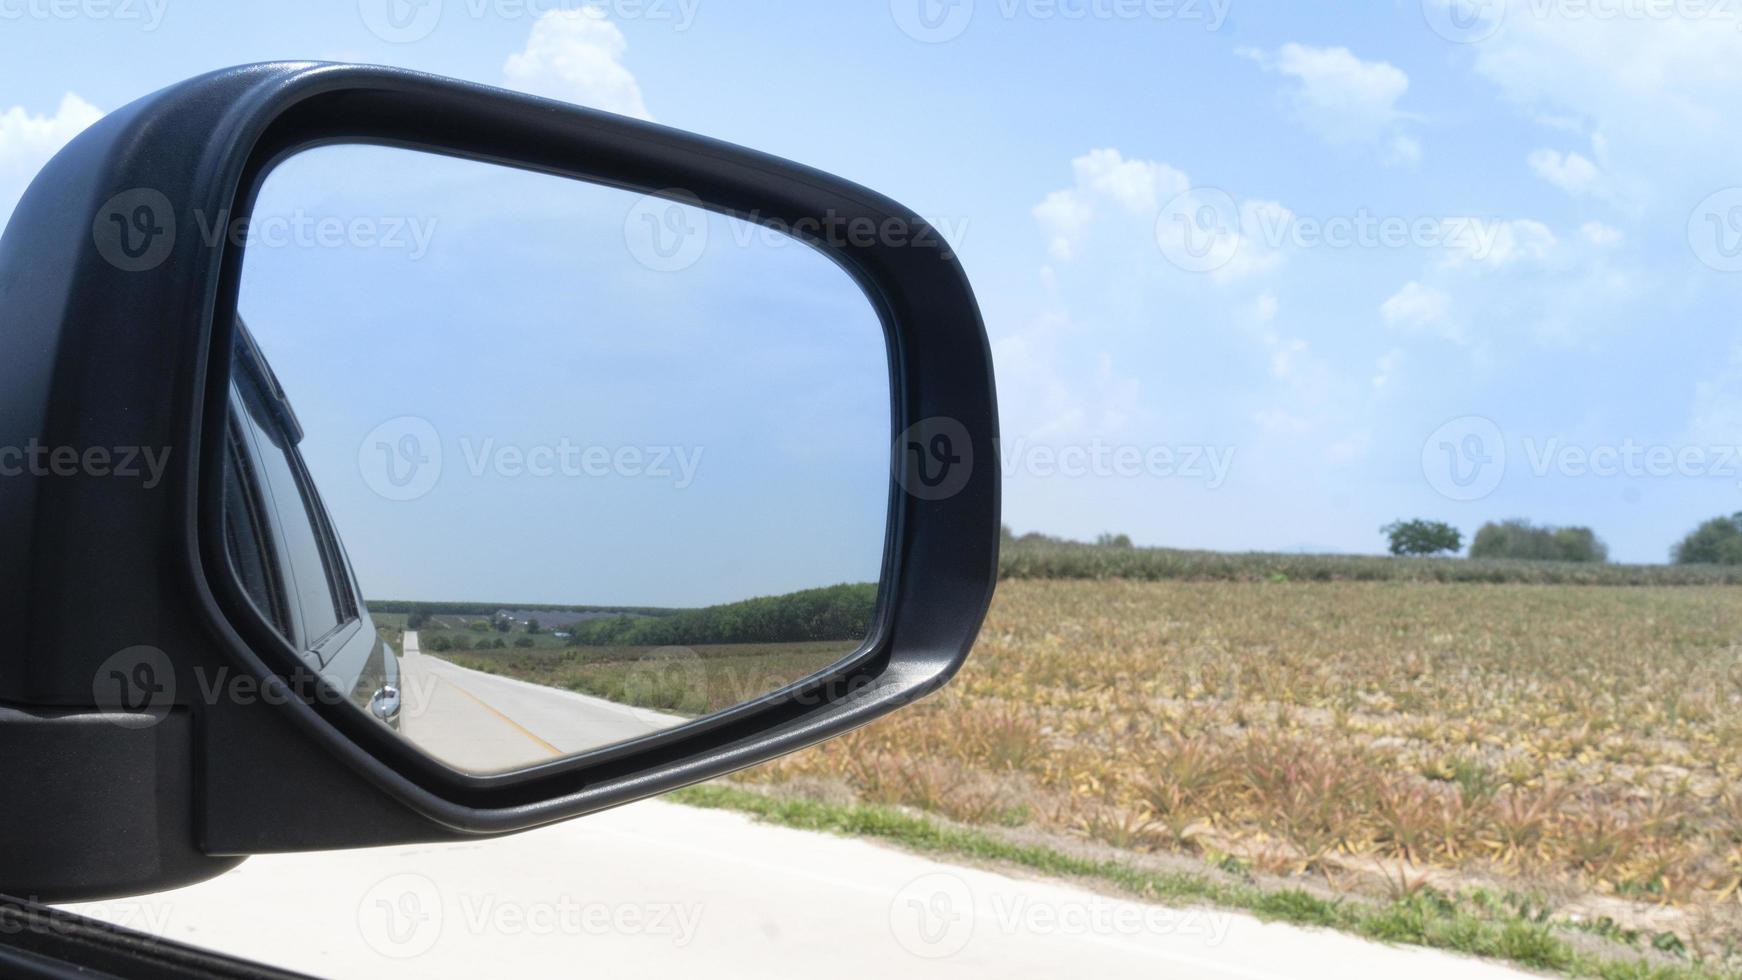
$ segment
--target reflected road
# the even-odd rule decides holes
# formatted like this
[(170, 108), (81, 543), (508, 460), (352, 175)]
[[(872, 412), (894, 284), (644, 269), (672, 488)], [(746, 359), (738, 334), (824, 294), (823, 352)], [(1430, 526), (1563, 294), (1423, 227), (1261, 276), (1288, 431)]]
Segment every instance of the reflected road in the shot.
[(475, 772), (492, 772), (520, 768), (664, 730), (690, 719), (469, 669), (421, 651), (416, 631), (405, 632), (401, 665), (401, 735), (429, 753), (455, 767)]

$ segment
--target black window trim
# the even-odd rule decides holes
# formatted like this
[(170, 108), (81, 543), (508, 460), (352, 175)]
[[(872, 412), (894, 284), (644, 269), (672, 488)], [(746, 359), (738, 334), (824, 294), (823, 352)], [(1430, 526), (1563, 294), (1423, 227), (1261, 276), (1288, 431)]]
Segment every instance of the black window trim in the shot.
[(248, 509), (247, 522), (251, 528), (261, 555), (260, 563), (265, 582), (265, 589), (270, 608), (259, 611), (288, 637), (291, 633), (292, 616), (289, 598), (279, 565), (276, 532), (260, 493), (259, 479), (255, 469), (255, 463), (248, 449), (242, 420), (234, 414), (230, 420), (228, 436), (230, 464), (240, 495)]
[[(258, 371), (245, 369), (235, 372), (237, 392), (242, 403), (240, 410), (249, 413), (253, 426), (272, 443), (270, 448), (254, 445), (254, 452), (282, 451), (293, 476), (303, 513), (310, 516), (324, 576), (335, 607), (337, 625), (317, 636), (307, 636), (299, 603), (295, 617), (297, 637), (287, 636), (296, 647), (313, 655), (324, 668), (361, 626), (361, 606), (329, 516), (289, 428), (277, 413), (265, 409), (273, 395)], [(237, 359), (241, 365), (259, 365), (255, 357), (243, 356)], [(275, 561), (282, 561), (282, 555), (275, 551)]]

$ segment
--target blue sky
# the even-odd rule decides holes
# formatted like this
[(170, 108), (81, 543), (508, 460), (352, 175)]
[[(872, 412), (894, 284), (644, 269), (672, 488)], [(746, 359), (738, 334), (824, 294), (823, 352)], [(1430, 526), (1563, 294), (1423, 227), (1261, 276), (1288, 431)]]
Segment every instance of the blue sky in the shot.
[(42, 0), (0, 0), (0, 209), (59, 141), (101, 111), (201, 70), (254, 60), (305, 57), (394, 64), (566, 98), (756, 147), (838, 173), (889, 194), (952, 230), (995, 342), (1005, 440), (1006, 516), (1012, 527), (1081, 537), (1122, 530), (1141, 543), (1212, 548), (1379, 551), (1379, 525), (1405, 515), (1446, 519), (1470, 533), (1485, 520), (1510, 517), (1593, 526), (1619, 560), (1663, 561), (1673, 540), (1703, 518), (1742, 509), (1742, 343), (1734, 324), (1742, 266), (1742, 131), (1726, 118), (1742, 83), (1742, 30), (1725, 5), (1687, 0), (1404, 0), (1326, 7), (1246, 0), (1199, 4), (1110, 0), (959, 0), (920, 20), (919, 1), (605, 4), (589, 15), (558, 4), (443, 0), (433, 31), (403, 44), (381, 39), (375, 2), (236, 4), (140, 0), (127, 17), (89, 0), (63, 19)]
[[(857, 284), (819, 253), (780, 237), (743, 239), (719, 217), (692, 264), (642, 263), (625, 245), (625, 216), (639, 195), (542, 175), (381, 147), (324, 148), (293, 158), (271, 176), (257, 204), (239, 306), (294, 401), (306, 434), (302, 449), (371, 595), (648, 605), (698, 605), (879, 577), (887, 509), (888, 367), (880, 324)], [(342, 215), (405, 247), (368, 246), (296, 247), (315, 240), (316, 217)]]

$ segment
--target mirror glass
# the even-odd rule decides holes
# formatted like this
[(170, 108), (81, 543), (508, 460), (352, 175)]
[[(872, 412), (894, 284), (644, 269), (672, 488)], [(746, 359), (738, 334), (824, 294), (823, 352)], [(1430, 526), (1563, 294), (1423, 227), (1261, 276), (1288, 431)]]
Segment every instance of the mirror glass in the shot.
[(759, 698), (839, 663), (865, 644), (874, 619), (889, 508), (890, 375), (882, 324), (862, 289), (824, 254), (775, 229), (706, 212), (678, 191), (651, 196), (498, 166), (394, 148), (337, 145), (295, 155), (272, 172), (247, 220), (202, 224), (246, 247), (232, 385), (226, 545), (249, 597), (336, 691), (440, 761), (474, 774), (515, 770), (649, 735)]

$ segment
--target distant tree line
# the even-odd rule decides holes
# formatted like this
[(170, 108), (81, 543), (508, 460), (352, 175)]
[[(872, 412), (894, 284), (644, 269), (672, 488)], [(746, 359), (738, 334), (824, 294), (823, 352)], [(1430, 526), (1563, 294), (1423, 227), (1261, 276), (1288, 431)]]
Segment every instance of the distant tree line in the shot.
[[(1608, 547), (1590, 527), (1536, 525), (1520, 518), (1484, 523), (1470, 541), (1469, 558), (1476, 561), (1534, 561), (1600, 565), (1609, 562)], [(1104, 569), (1132, 567), (1132, 562), (1110, 560), (1083, 565), (1084, 559), (1059, 557), (1079, 548), (1102, 553), (1129, 549), (1156, 555), (1214, 554), (1148, 548), (1136, 550), (1128, 534), (1101, 533), (1091, 545), (1034, 532), (1017, 535), (1006, 525), (1001, 530), (1001, 545), (1008, 558), (1020, 554), (1021, 577), (1033, 577), (1042, 566), (1063, 564), (1073, 571), (1097, 567)], [(1706, 520), (1670, 549), (1671, 564), (1742, 566), (1742, 512)], [(1445, 522), (1417, 518), (1396, 521), (1381, 528), (1391, 554), (1398, 557), (1429, 557), (1461, 553), (1464, 541), (1462, 532)], [(1168, 564), (1206, 568), (1206, 558), (1169, 559)], [(1155, 558), (1133, 559), (1154, 566)], [(1004, 562), (1006, 573), (1014, 570), (1010, 561)]]
[(659, 616), (671, 614), (679, 610), (669, 607), (647, 607), (549, 604), (464, 602), (436, 601), (369, 600), (367, 604), (372, 613), (405, 614), (409, 617), (416, 616), (420, 626), (429, 616), (440, 615), (471, 617), (492, 617), (500, 609), (573, 613), (622, 613), (644, 616)]
[[(420, 647), (435, 652), (482, 650), (500, 650), (508, 648), (508, 643), (501, 637), (479, 639), (475, 642), (467, 634), (438, 631), (421, 637)], [(530, 647), (533, 642), (527, 637), (521, 637), (515, 641), (515, 645)]]
[(1678, 564), (1700, 564), (1733, 565), (1742, 564), (1742, 512), (1725, 517), (1717, 517), (1705, 522), (1687, 535), (1672, 551), (1672, 560)]
[(1608, 558), (1607, 547), (1590, 528), (1533, 526), (1525, 520), (1492, 521), (1479, 529), (1470, 546), (1470, 557), (1477, 559), (1495, 558), (1554, 561), (1604, 563)]
[(1382, 533), (1388, 536), (1390, 553), (1399, 556), (1429, 556), (1447, 552), (1454, 553), (1462, 549), (1462, 533), (1444, 522), (1415, 519), (1407, 521), (1397, 521), (1380, 529)]
[[(1521, 519), (1485, 523), (1470, 542), (1469, 557), (1474, 560), (1519, 560), (1601, 564), (1608, 561), (1608, 548), (1591, 528), (1539, 526)], [(1716, 517), (1701, 524), (1670, 550), (1671, 562), (1680, 565), (1742, 565), (1742, 512), (1725, 517)], [(1391, 553), (1397, 556), (1429, 556), (1460, 551), (1462, 543), (1461, 533), (1443, 522), (1418, 519), (1395, 522), (1380, 529), (1387, 536)]]
[(568, 644), (594, 646), (688, 646), (712, 644), (858, 640), (867, 636), (876, 605), (877, 585), (870, 583), (838, 585), (672, 613), (657, 617), (622, 616), (588, 621), (571, 626)]

